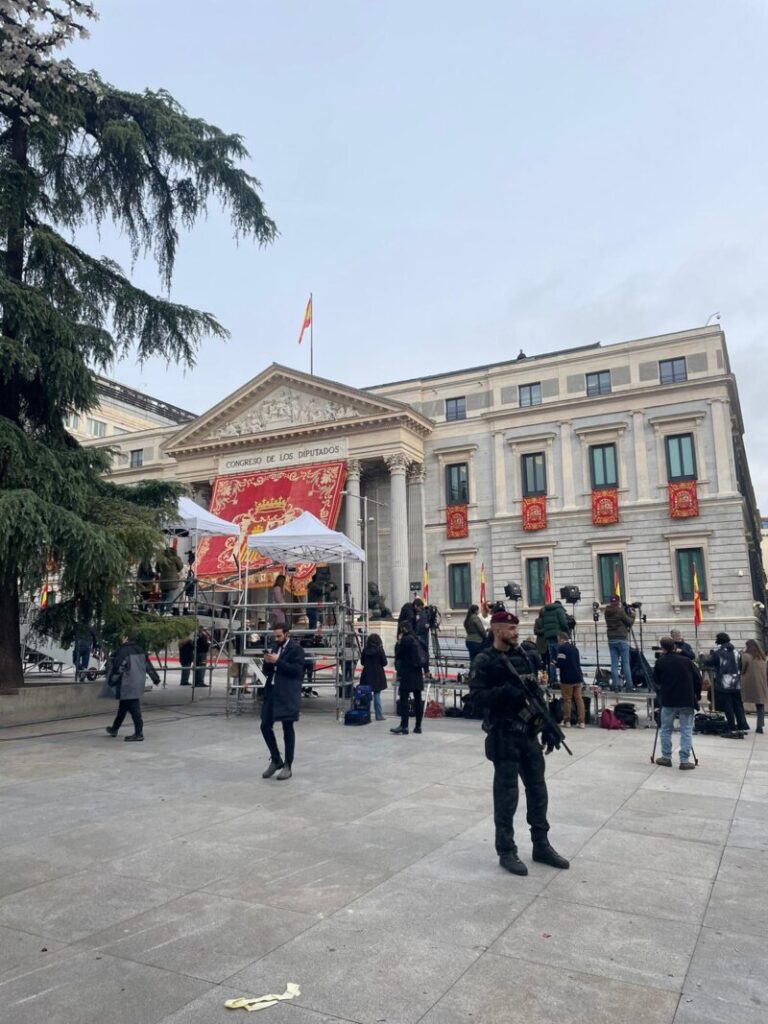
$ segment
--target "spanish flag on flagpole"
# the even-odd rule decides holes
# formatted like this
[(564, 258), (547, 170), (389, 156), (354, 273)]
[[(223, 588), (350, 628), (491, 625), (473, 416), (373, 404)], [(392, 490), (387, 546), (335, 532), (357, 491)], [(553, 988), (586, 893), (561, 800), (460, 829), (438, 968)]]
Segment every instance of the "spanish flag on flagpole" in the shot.
[(482, 563), (480, 570), (480, 586), (479, 601), (481, 614), (485, 616), (488, 610), (486, 590), (486, 581), (484, 563)]
[(614, 595), (621, 599), (621, 587), (619, 571), (618, 565), (614, 563), (614, 580), (613, 591)]
[(307, 303), (303, 321), (298, 341), (298, 344), (301, 345), (305, 331), (309, 328), (311, 328), (312, 322), (312, 296), (311, 293)]
[(696, 628), (702, 623), (703, 619), (699, 586), (696, 568), (694, 564), (692, 581), (693, 585), (693, 621)]
[(552, 604), (552, 593), (548, 560), (547, 562), (544, 579), (544, 598), (545, 604)]
[(425, 605), (429, 605), (429, 571), (428, 562), (425, 562), (424, 566), (422, 596)]

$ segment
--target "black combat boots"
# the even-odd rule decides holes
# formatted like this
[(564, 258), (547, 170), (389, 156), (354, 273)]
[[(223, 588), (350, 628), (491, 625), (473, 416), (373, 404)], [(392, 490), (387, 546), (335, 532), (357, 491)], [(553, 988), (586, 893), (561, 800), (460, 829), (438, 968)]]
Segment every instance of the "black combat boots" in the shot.
[(502, 854), (499, 858), (499, 862), (501, 867), (513, 874), (523, 876), (528, 874), (527, 866), (519, 859), (517, 852)]
[(557, 853), (547, 840), (543, 840), (534, 843), (532, 857), (534, 861), (546, 864), (559, 869), (568, 869), (570, 866), (569, 861)]

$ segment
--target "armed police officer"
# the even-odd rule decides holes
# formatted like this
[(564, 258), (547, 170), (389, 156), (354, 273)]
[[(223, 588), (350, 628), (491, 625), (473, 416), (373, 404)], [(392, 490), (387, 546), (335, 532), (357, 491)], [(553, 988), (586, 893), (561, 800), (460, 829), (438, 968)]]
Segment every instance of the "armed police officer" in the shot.
[(486, 732), (486, 755), (494, 764), (493, 798), (494, 802), (495, 844), (501, 867), (516, 875), (527, 875), (528, 869), (519, 858), (514, 836), (513, 821), (519, 798), (518, 776), (522, 778), (526, 793), (528, 823), (533, 844), (533, 860), (563, 869), (569, 868), (569, 862), (555, 851), (548, 841), (547, 794), (543, 748), (548, 754), (564, 742), (564, 735), (550, 716), (540, 693), (534, 668), (524, 650), (518, 646), (518, 618), (508, 611), (496, 611), (491, 618), (492, 646), (480, 652), (475, 659), (470, 683), (474, 705), (485, 713), (483, 727)]

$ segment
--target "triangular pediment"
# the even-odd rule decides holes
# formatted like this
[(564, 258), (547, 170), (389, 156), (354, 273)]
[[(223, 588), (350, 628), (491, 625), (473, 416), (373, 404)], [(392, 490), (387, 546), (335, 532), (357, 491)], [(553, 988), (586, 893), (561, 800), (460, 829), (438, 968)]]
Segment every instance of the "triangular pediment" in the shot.
[(406, 417), (427, 433), (431, 423), (408, 405), (273, 364), (261, 374), (185, 427), (171, 439), (165, 450), (172, 453), (195, 448), (208, 448), (223, 444), (230, 445), (243, 439), (265, 441), (271, 438), (310, 431), (317, 432), (345, 425), (351, 426), (370, 421)]

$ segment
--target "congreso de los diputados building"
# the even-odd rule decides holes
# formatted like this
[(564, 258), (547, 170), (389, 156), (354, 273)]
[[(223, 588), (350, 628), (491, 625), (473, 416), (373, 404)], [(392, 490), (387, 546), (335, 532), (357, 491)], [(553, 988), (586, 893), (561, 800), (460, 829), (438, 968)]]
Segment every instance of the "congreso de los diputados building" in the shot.
[[(427, 578), (430, 602), (440, 607), (444, 624), (460, 626), (467, 605), (478, 600), (483, 578), (488, 601), (503, 598), (505, 584), (519, 585), (518, 615), (527, 631), (549, 588), (556, 598), (564, 586), (578, 586), (582, 598), (574, 613), (591, 626), (593, 602), (604, 604), (619, 586), (623, 601), (640, 602), (653, 637), (675, 625), (692, 634), (695, 575), (703, 609), (702, 637), (725, 629), (735, 638), (764, 637), (766, 598), (759, 515), (747, 465), (738, 393), (722, 329), (717, 325), (607, 345), (600, 343), (380, 384), (360, 389), (273, 364), (203, 414), (197, 416), (100, 377), (101, 405), (85, 419), (72, 418), (69, 429), (86, 444), (114, 448), (113, 479), (127, 483), (148, 477), (182, 481), (197, 502), (252, 533), (278, 525), (307, 509), (366, 548), (368, 578), (395, 612)], [(225, 577), (233, 571), (231, 543), (217, 538), (202, 541), (196, 562), (200, 578)], [(363, 575), (351, 579), (356, 608), (362, 605)]]

